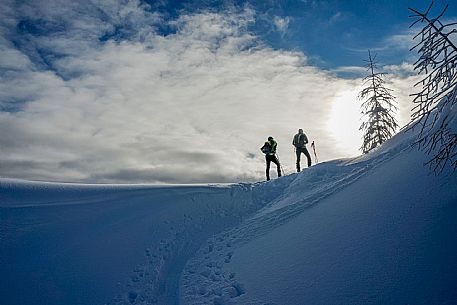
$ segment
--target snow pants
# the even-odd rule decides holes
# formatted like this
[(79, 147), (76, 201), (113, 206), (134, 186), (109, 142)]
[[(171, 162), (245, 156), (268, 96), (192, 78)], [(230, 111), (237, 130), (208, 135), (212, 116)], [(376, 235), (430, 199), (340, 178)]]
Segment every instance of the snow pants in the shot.
[(297, 172), (300, 172), (300, 161), (301, 155), (303, 152), (307, 158), (307, 163), (309, 168), (311, 165), (311, 158), (309, 153), (306, 147), (302, 147), (300, 148), (296, 148), (296, 164)]
[(266, 177), (267, 181), (270, 180), (269, 169), (270, 171), (270, 166), (271, 162), (275, 163), (277, 167), (277, 171), (278, 177), (281, 177), (281, 170), (279, 161), (276, 156), (277, 155), (268, 155), (268, 154), (264, 157), (266, 157)]

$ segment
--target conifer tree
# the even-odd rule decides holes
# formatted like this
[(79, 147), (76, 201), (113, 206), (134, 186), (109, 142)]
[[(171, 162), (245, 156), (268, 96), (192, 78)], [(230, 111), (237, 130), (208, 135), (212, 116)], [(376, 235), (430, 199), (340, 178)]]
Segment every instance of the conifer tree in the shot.
[(436, 174), (441, 173), (447, 164), (451, 164), (453, 168), (457, 170), (457, 65), (457, 49), (454, 43), (457, 36), (457, 23), (444, 24), (439, 20), (448, 8), (448, 4), (435, 19), (428, 16), (433, 5), (433, 0), (427, 10), (423, 13), (411, 8), (408, 9), (414, 13), (411, 17), (416, 18), (411, 27), (418, 23), (425, 23), (424, 27), (413, 39), (421, 39), (411, 50), (417, 50), (420, 56), (414, 65), (419, 74), (424, 74), (424, 78), (415, 85), (421, 85), (420, 92), (413, 94), (415, 106), (412, 115), (412, 121), (409, 128), (420, 126), (420, 132), (416, 144), (432, 157), (427, 163)]
[(365, 86), (359, 94), (358, 99), (362, 101), (361, 110), (362, 115), (368, 119), (359, 127), (363, 132), (363, 142), (361, 149), (363, 153), (367, 153), (380, 145), (393, 136), (398, 127), (398, 124), (392, 113), (398, 109), (395, 105), (395, 97), (391, 94), (392, 90), (385, 86), (385, 73), (379, 73), (374, 71), (377, 69), (375, 60), (376, 54), (373, 58), (370, 51), (368, 52), (367, 68), (369, 75), (362, 80)]

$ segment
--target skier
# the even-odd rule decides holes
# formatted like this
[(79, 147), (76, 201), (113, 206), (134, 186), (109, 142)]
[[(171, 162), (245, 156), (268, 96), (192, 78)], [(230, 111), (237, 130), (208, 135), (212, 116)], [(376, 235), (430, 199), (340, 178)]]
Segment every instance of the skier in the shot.
[(303, 129), (299, 129), (297, 134), (294, 136), (292, 144), (295, 146), (296, 158), (296, 164), (297, 172), (300, 172), (300, 158), (302, 153), (304, 153), (307, 158), (308, 163), (307, 163), (309, 168), (311, 165), (311, 158), (309, 153), (306, 147), (307, 142), (308, 144), (308, 139), (306, 135), (303, 133)]
[(268, 182), (270, 179), (269, 171), (270, 169), (270, 163), (272, 162), (276, 164), (278, 177), (281, 177), (281, 170), (279, 161), (277, 157), (276, 156), (277, 143), (274, 139), (274, 138), (270, 136), (267, 141), (261, 149), (264, 154), (265, 154), (266, 162), (266, 177)]

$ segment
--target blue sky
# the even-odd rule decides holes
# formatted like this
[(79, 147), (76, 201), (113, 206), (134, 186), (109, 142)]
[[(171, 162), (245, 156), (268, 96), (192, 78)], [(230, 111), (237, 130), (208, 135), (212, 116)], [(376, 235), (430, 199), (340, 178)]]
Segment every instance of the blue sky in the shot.
[[(307, 0), (291, 0), (284, 1), (253, 0), (245, 1), (145, 1), (151, 5), (151, 9), (162, 13), (167, 18), (174, 18), (181, 13), (205, 10), (221, 11), (235, 7), (252, 7), (258, 16), (249, 29), (263, 41), (273, 48), (279, 49), (300, 50), (309, 56), (313, 64), (326, 68), (333, 68), (341, 66), (360, 66), (368, 49), (379, 50), (383, 63), (391, 65), (401, 63), (408, 58), (412, 58), (411, 54), (405, 46), (409, 46), (413, 42), (407, 42), (403, 45), (394, 45), (393, 37), (407, 33), (412, 20), (408, 7), (423, 10), (428, 7), (430, 1), (358, 0), (331, 0), (327, 1)], [(435, 2), (434, 12), (444, 8), (447, 2), (440, 0)], [(446, 16), (455, 16), (457, 7), (451, 5), (448, 9)], [(279, 19), (284, 19), (285, 27), (282, 31), (274, 22)], [(169, 28), (163, 28), (163, 34), (171, 33)]]
[[(294, 154), (290, 139), (302, 127), (310, 139), (317, 142), (319, 161), (358, 156), (360, 144), (360, 103), (357, 99), (365, 72), (364, 63), (369, 49), (378, 54), (379, 67), (388, 74), (387, 83), (397, 98), (399, 110), (397, 116), (401, 126), (409, 122), (413, 84), (420, 79), (412, 68), (418, 54), (409, 51), (413, 36), (420, 28), (409, 29), (408, 5), (423, 10), (428, 6), (428, 1), (165, 1), (115, 0), (97, 1), (43, 0), (23, 1), (3, 0), (0, 4), (0, 176), (39, 180), (87, 182), (137, 182), (170, 183), (254, 181), (264, 178), (264, 160), (259, 148), (268, 136), (274, 136), (279, 142), (278, 150), (286, 173), (294, 172)], [(457, 6), (451, 4), (444, 20), (455, 20)], [(444, 1), (436, 1), (436, 11), (444, 6)]]

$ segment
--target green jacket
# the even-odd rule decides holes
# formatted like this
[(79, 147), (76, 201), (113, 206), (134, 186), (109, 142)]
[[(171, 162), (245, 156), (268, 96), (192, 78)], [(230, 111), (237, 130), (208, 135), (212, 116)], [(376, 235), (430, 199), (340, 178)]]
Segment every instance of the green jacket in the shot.
[(267, 142), (271, 143), (270, 144), (270, 153), (269, 151), (268, 155), (274, 155), (276, 154), (277, 144), (277, 143), (274, 139)]

